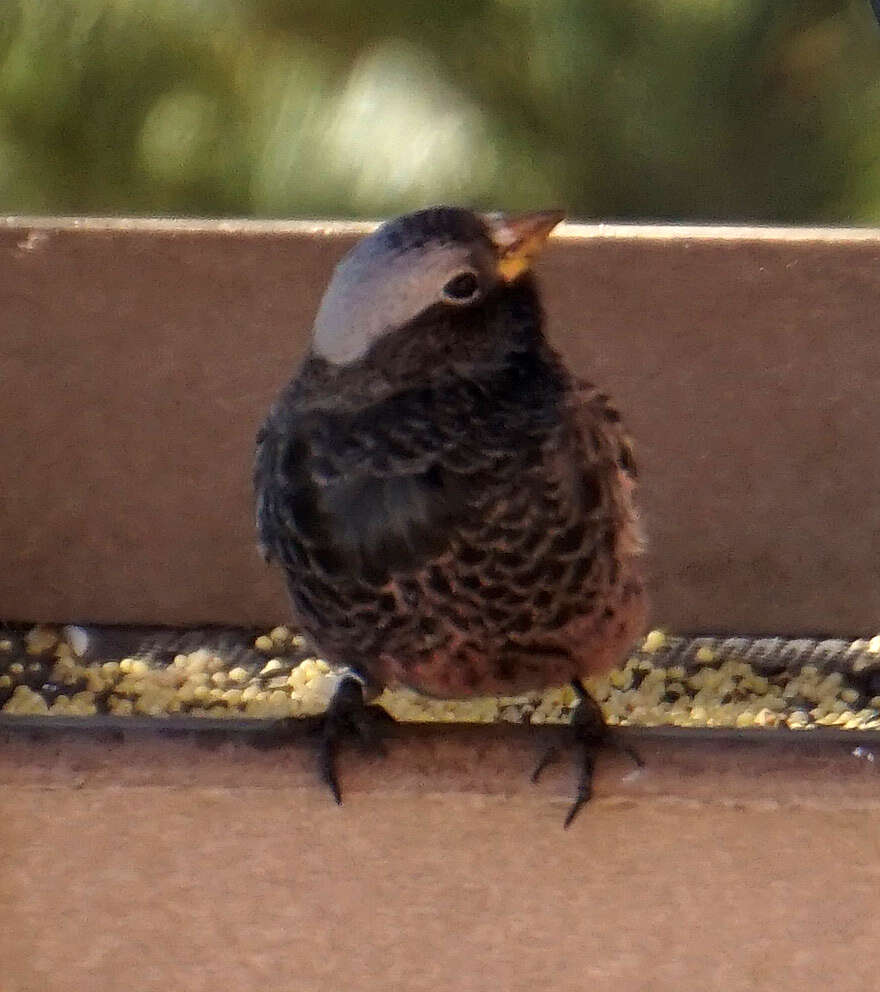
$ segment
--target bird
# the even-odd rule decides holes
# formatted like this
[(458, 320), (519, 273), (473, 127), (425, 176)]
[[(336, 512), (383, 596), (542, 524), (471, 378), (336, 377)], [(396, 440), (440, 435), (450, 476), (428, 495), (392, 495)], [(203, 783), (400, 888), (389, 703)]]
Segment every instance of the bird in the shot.
[[(254, 473), (256, 524), (263, 555), (283, 569), (295, 619), (329, 662), (346, 670), (325, 714), (319, 769), (338, 803), (342, 799), (335, 763), (339, 740), (349, 732), (369, 739), (368, 704), (386, 687), (405, 687), (442, 699), (511, 694), (572, 684), (579, 700), (570, 723), (585, 752), (567, 826), (590, 797), (596, 750), (608, 737), (601, 712), (581, 680), (614, 667), (645, 630), (647, 607), (643, 562), (645, 542), (636, 501), (637, 473), (631, 440), (608, 394), (575, 376), (545, 337), (544, 313), (532, 264), (564, 212), (482, 213), (461, 207), (435, 206), (389, 220), (356, 244), (337, 265), (317, 311), (307, 352), (258, 431)], [(555, 755), (551, 750), (535, 769), (534, 780)]]

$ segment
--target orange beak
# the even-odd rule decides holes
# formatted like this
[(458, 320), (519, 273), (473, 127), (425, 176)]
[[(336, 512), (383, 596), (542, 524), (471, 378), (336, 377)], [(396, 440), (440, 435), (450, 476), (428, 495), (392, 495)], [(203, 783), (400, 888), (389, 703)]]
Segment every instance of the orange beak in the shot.
[(566, 216), (563, 210), (547, 210), (514, 215), (500, 214), (482, 215), (497, 254), (496, 272), (503, 281), (511, 282), (530, 269), (533, 258), (544, 246), (551, 232)]

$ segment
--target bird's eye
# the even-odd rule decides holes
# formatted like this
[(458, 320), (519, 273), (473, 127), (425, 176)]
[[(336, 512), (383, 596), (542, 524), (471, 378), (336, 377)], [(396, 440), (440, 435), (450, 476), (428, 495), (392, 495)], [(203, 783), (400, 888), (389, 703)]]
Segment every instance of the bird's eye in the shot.
[(443, 288), (442, 293), (445, 299), (457, 303), (465, 303), (470, 301), (479, 293), (479, 282), (474, 272), (466, 271), (457, 275), (448, 281)]

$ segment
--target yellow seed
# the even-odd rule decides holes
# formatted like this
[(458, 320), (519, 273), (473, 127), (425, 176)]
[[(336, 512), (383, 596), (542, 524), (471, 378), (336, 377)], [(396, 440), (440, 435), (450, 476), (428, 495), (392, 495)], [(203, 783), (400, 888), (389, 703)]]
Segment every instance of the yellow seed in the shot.
[(290, 699), (287, 693), (280, 690), (275, 690), (269, 696), (268, 702), (271, 712), (280, 715), (285, 715), (289, 712), (290, 704)]
[(2, 639), (0, 642), (0, 651), (4, 652), (8, 652), (12, 650), (14, 646), (12, 641), (8, 639)]
[(271, 658), (261, 670), (260, 675), (267, 675), (279, 671), (283, 668), (282, 662), (277, 658)]
[(101, 668), (102, 674), (109, 678), (115, 677), (120, 672), (120, 663), (112, 661), (102, 663)]
[(135, 703), (135, 711), (150, 716), (158, 716), (163, 714), (164, 708), (159, 700), (151, 694), (140, 697)]
[(209, 698), (211, 690), (205, 685), (197, 685), (194, 689), (193, 694), (194, 698), (201, 700)]
[(128, 658), (123, 658), (119, 663), (119, 670), (126, 674), (130, 673), (132, 669), (132, 659)]
[(266, 652), (270, 652), (274, 649), (274, 645), (270, 637), (263, 635), (257, 637), (254, 643), (255, 649)]
[(695, 656), (697, 661), (704, 663), (709, 663), (715, 659), (715, 652), (709, 647), (704, 645), (698, 649)]
[(97, 710), (93, 694), (87, 691), (82, 691), (75, 694), (71, 697), (71, 710), (76, 712), (79, 715), (93, 715)]
[(852, 688), (848, 688), (841, 691), (840, 695), (841, 699), (850, 704), (857, 702), (859, 698), (859, 692)]
[(286, 642), (290, 636), (290, 632), (288, 628), (282, 625), (273, 628), (268, 635), (271, 640), (277, 644)]
[[(53, 674), (56, 680), (62, 679), (74, 681), (80, 677), (85, 669), (71, 659), (61, 658), (57, 659), (53, 667)], [(32, 664), (28, 666), (30, 670), (39, 670), (39, 665)]]
[(206, 671), (210, 656), (208, 652), (204, 651), (195, 651), (185, 657), (184, 665), (189, 672), (198, 673)]
[(248, 679), (248, 671), (242, 667), (235, 667), (229, 671), (228, 676), (231, 681), (239, 683), (245, 683)]
[(42, 626), (37, 626), (29, 630), (25, 637), (28, 654), (39, 654), (54, 648), (58, 640), (57, 633), (50, 628)]
[(211, 676), (211, 680), (215, 686), (220, 686), (225, 684), (227, 680), (227, 673), (220, 671), (214, 672)]
[(775, 712), (782, 713), (787, 707), (787, 702), (779, 695), (774, 694), (763, 697), (764, 706)]
[(818, 689), (822, 694), (833, 694), (837, 692), (843, 680), (842, 674), (838, 672), (833, 672), (823, 678), (819, 684)]
[(488, 698), (481, 701), (479, 709), (480, 718), (488, 722), (493, 722), (498, 719), (499, 708), (497, 700), (493, 698)]
[(880, 653), (880, 635), (876, 635), (869, 640), (867, 650), (873, 653)]
[(130, 668), (131, 674), (137, 677), (142, 678), (148, 674), (150, 670), (148, 665), (143, 659), (132, 659)]
[(177, 697), (180, 703), (187, 703), (192, 702), (195, 698), (195, 688), (191, 683), (187, 682), (178, 690)]
[(651, 630), (646, 637), (642, 645), (642, 649), (647, 652), (652, 653), (658, 650), (664, 646), (666, 642), (666, 636), (661, 630)]
[(9, 665), (9, 672), (14, 675), (18, 675), (23, 674), (24, 670), (24, 665), (20, 662), (14, 662)]
[(247, 703), (255, 701), (264, 694), (257, 685), (248, 685), (242, 692), (242, 700)]
[(0, 688), (9, 688), (12, 684), (12, 679), (8, 674), (0, 675)]
[(68, 661), (73, 661), (77, 656), (73, 648), (69, 643), (63, 641), (59, 642), (54, 652), (56, 658)]
[(241, 689), (234, 688), (225, 690), (222, 697), (228, 706), (234, 707), (239, 705), (241, 702), (243, 693)]
[(762, 727), (772, 727), (777, 725), (779, 721), (779, 715), (768, 708), (764, 707), (756, 713), (755, 723)]
[(26, 686), (18, 686), (5, 707), (8, 712), (26, 715), (29, 714), (48, 713), (48, 706), (45, 700), (39, 695)]
[(161, 685), (167, 687), (177, 687), (183, 684), (187, 679), (187, 673), (181, 670), (170, 667), (152, 670), (152, 677)]
[(220, 656), (209, 653), (208, 652), (207, 670), (210, 672), (225, 671), (226, 667), (226, 663)]
[(560, 701), (563, 706), (571, 706), (577, 698), (573, 689), (569, 684), (563, 688)]

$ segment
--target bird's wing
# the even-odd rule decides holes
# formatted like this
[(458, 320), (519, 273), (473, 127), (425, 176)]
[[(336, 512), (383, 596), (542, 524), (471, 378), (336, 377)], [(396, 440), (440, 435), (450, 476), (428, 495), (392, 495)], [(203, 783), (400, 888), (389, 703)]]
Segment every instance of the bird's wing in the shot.
[(633, 443), (617, 409), (609, 397), (587, 381), (577, 379), (571, 393), (571, 413), (579, 434), (582, 448), (587, 454), (587, 460), (594, 462), (599, 470), (610, 482), (609, 505), (618, 529), (618, 552), (622, 555), (639, 554), (643, 549), (644, 543), (635, 503), (638, 474)]
[(376, 405), (352, 412), (308, 411), (298, 416), (288, 409), (269, 419), (258, 441), (256, 475), (258, 525), (266, 553), (294, 569), (303, 555), (327, 572), (338, 571), (380, 585), (394, 572), (411, 571), (445, 550), (456, 523), (474, 510), (468, 499), (474, 475), (491, 468), (498, 455), (491, 444), (476, 444), (475, 436), (491, 441), (491, 431), (474, 432), (467, 416), (474, 408), (461, 393), (466, 384), (444, 389), (404, 391)]

